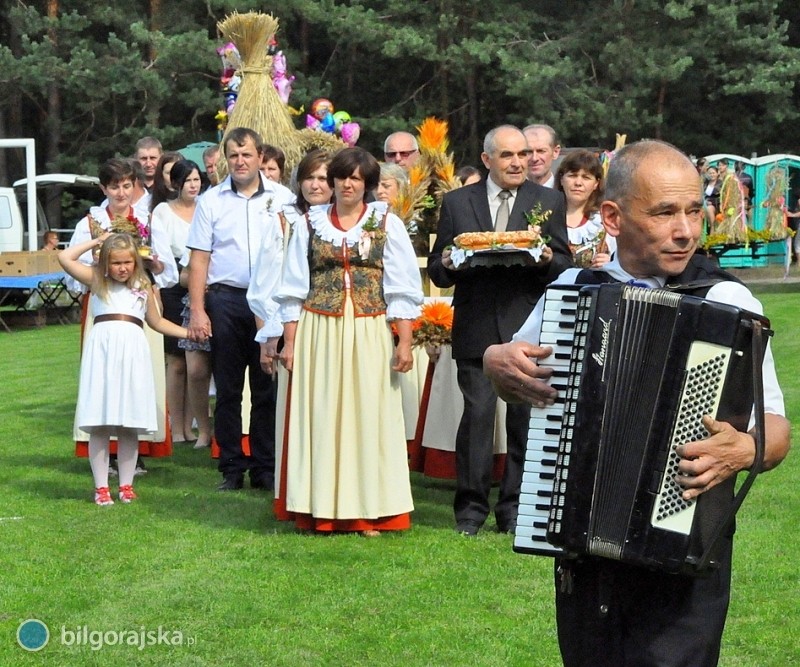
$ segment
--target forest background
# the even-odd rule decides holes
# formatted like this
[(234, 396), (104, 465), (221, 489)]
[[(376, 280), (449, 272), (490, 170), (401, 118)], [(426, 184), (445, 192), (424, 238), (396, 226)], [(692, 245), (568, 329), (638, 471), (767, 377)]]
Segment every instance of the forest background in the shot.
[[(38, 170), (95, 173), (99, 163), (114, 154), (130, 155), (139, 136), (155, 135), (168, 149), (217, 138), (215, 115), (223, 106), (217, 22), (233, 11), (266, 11), (279, 18), (278, 46), (287, 55), (289, 73), (295, 77), (290, 106), (308, 109), (315, 98), (325, 96), (362, 126), (360, 145), (380, 156), (383, 138), (392, 130), (413, 128), (429, 114), (448, 120), (457, 164), (478, 164), (484, 132), (500, 123), (546, 122), (558, 129), (562, 145), (613, 148), (615, 133), (627, 134), (629, 141), (645, 137), (666, 139), (694, 156), (723, 152), (745, 155), (800, 151), (800, 3), (793, 0), (437, 0), (429, 2), (401, 0), (282, 0), (278, 3), (219, 0), (138, 0), (98, 3), (91, 0), (0, 0), (0, 137), (34, 137), (37, 142)], [(0, 151), (0, 186), (21, 175), (21, 152)]]

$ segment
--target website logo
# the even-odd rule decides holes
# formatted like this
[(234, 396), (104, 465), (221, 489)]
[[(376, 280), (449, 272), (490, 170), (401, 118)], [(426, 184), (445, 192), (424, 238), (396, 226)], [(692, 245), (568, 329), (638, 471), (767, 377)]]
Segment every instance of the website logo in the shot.
[(50, 633), (46, 624), (37, 619), (27, 619), (20, 624), (17, 631), (17, 641), (20, 646), (27, 651), (34, 652), (39, 651), (47, 645), (50, 637)]

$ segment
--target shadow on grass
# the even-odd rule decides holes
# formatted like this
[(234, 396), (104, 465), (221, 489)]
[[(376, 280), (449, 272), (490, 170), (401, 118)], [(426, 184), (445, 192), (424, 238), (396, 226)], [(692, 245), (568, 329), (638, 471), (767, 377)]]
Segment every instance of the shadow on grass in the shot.
[[(135, 485), (140, 498), (136, 503), (146, 509), (154, 517), (177, 518), (214, 527), (234, 528), (254, 532), (295, 533), (294, 523), (276, 521), (272, 511), (273, 495), (262, 490), (250, 489), (246, 478), (244, 490), (229, 492), (217, 492), (216, 487), (221, 478), (208, 449), (194, 450), (190, 444), (175, 446), (171, 457), (145, 459), (149, 472), (136, 478)], [(50, 456), (43, 454), (12, 454), (4, 457), (5, 470), (16, 472), (13, 477), (0, 477), (0, 486), (8, 487), (11, 492), (39, 500), (76, 500), (91, 503), (92, 480), (88, 459), (75, 457), (70, 442), (62, 455)], [(415, 507), (411, 520), (415, 526), (443, 530), (453, 530), (452, 504), (455, 481), (428, 478), (418, 473), (411, 473), (412, 491)], [(112, 489), (116, 488), (116, 478), (109, 481)]]

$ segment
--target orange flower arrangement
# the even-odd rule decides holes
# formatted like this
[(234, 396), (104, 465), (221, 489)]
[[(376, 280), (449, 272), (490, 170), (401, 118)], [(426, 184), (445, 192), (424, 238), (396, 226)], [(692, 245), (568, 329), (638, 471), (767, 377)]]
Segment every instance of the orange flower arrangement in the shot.
[(448, 134), (449, 128), (447, 121), (440, 120), (433, 117), (427, 117), (417, 128), (420, 153), (420, 162), (429, 174), (434, 184), (434, 194), (438, 201), (442, 195), (460, 186), (460, 181), (456, 178), (453, 154), (448, 152), (449, 144)]
[(423, 305), (421, 315), (416, 321), (413, 331), (414, 345), (419, 346), (425, 345), (438, 346), (451, 344), (451, 336), (453, 317), (453, 309), (451, 305), (443, 301), (434, 300)]
[(438, 152), (445, 153), (449, 145), (448, 134), (448, 123), (445, 121), (441, 121), (433, 117), (428, 117), (417, 127), (418, 133), (418, 140), (420, 151)]

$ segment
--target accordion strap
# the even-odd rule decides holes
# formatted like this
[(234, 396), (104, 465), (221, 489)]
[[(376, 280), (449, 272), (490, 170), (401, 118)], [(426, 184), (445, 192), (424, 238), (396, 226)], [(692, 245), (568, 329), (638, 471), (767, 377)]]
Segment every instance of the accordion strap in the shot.
[(763, 470), (765, 451), (764, 397), (762, 367), (764, 355), (764, 347), (761, 322), (754, 319), (750, 321), (753, 327), (752, 342), (752, 362), (754, 410), (755, 423), (754, 428), (755, 455), (753, 463), (746, 478), (737, 492), (727, 513), (719, 523), (696, 567), (697, 571), (703, 571), (708, 565), (715, 552), (718, 544), (732, 522), (745, 497), (751, 488), (756, 476)]

